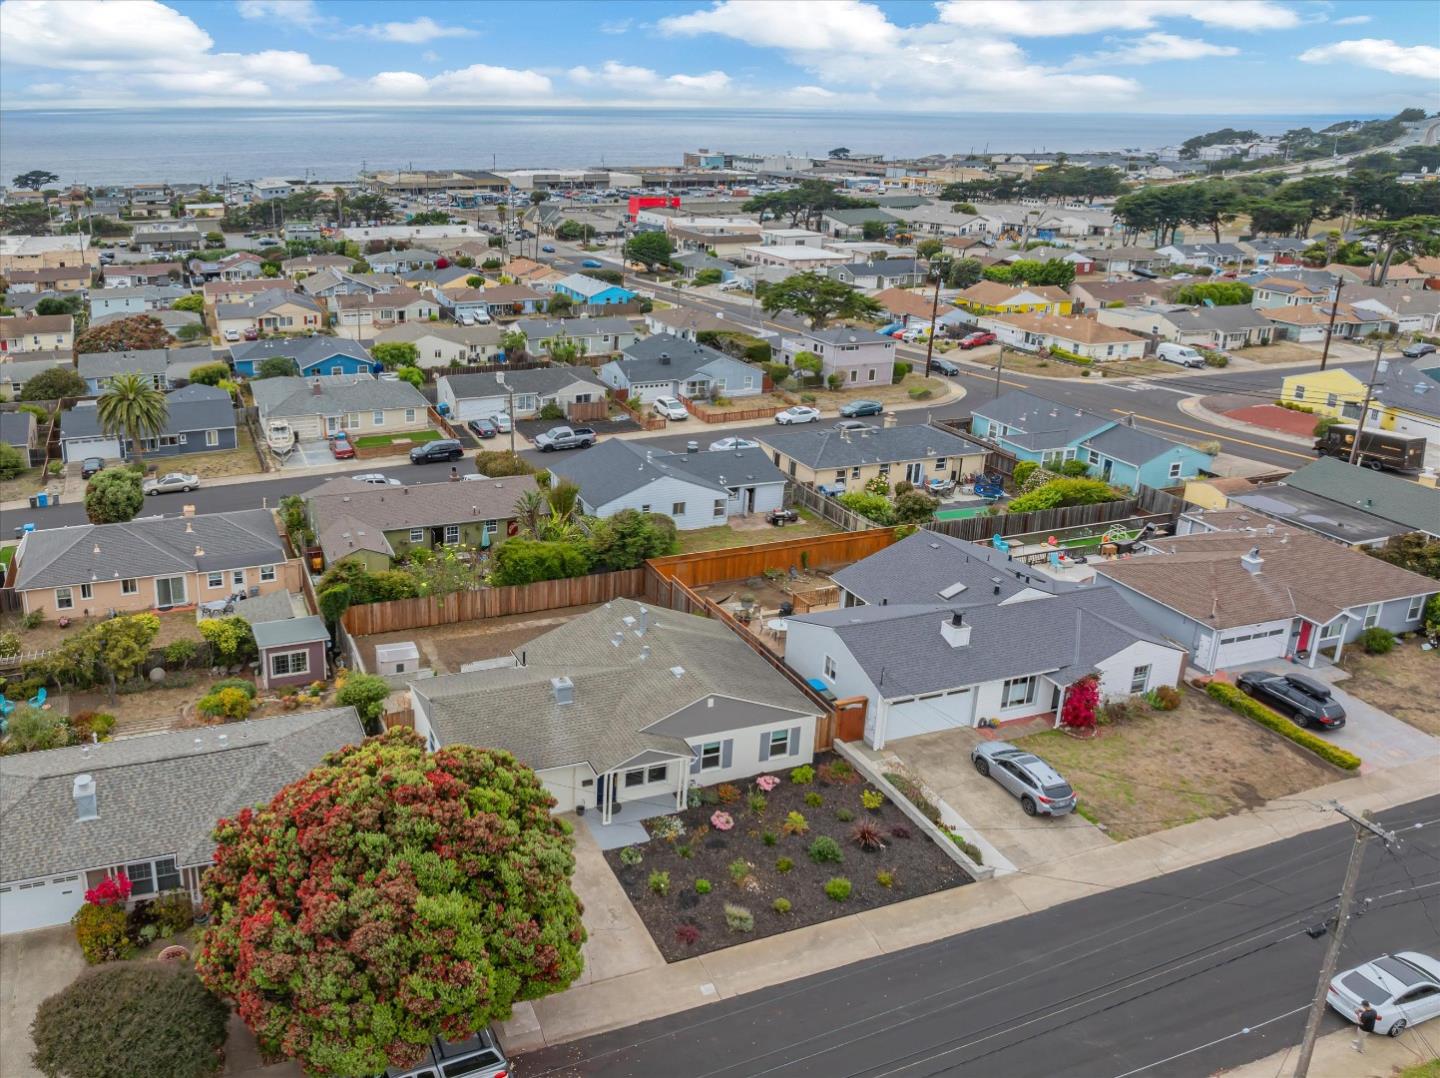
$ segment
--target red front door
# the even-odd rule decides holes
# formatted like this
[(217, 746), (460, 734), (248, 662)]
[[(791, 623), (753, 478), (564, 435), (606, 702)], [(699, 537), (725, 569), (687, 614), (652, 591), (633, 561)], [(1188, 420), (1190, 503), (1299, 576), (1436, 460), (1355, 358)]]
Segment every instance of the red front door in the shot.
[(1302, 621), (1302, 624), (1297, 645), (1297, 652), (1303, 652), (1308, 650), (1311, 636), (1314, 627), (1309, 621)]

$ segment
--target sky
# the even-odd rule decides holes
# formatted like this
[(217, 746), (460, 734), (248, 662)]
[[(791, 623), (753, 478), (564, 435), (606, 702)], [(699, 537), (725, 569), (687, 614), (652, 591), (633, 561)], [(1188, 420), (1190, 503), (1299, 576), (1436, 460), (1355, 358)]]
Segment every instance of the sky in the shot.
[(1440, 0), (939, 0), (712, 0), (708, 2), (374, 2), (363, 0), (5, 0), (0, 3), (0, 106), (12, 109), (50, 107), (549, 105), (805, 108), (836, 110), (1115, 112), (1388, 115), (1411, 105), (1440, 108)]

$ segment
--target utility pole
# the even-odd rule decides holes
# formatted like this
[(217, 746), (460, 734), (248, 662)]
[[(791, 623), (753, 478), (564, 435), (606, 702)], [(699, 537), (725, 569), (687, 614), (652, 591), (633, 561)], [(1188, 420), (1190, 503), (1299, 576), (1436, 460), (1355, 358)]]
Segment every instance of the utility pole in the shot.
[(997, 399), (1001, 394), (1001, 376), (1003, 369), (1003, 360), (1005, 352), (1005, 345), (1001, 343), (997, 358), (997, 362), (995, 382), (995, 395)]
[(1372, 835), (1379, 838), (1392, 850), (1398, 848), (1399, 842), (1395, 835), (1375, 824), (1369, 811), (1358, 815), (1333, 800), (1329, 806), (1354, 824), (1355, 834), (1340, 895), (1336, 920), (1310, 1009), (1293, 1078), (1306, 1078), (1326, 1005), (1329, 986), (1334, 976), (1343, 944), (1363, 863), (1366, 842)]
[(1358, 460), (1362, 435), (1369, 405), (1376, 385), (1383, 351), (1384, 342), (1383, 338), (1377, 341), (1376, 354), (1371, 373), (1366, 385), (1366, 391), (1357, 421), (1355, 437), (1348, 461), (1349, 465), (1356, 465)]
[(1337, 316), (1341, 290), (1343, 288), (1344, 280), (1343, 276), (1337, 279), (1320, 363), (1320, 370), (1325, 371), (1334, 327)]
[(934, 276), (934, 288), (930, 329), (927, 341), (926, 362), (924, 374), (929, 377), (932, 370), (932, 361), (934, 342), (937, 331), (938, 307), (938, 302), (942, 273), (940, 266), (932, 263), (930, 271)]

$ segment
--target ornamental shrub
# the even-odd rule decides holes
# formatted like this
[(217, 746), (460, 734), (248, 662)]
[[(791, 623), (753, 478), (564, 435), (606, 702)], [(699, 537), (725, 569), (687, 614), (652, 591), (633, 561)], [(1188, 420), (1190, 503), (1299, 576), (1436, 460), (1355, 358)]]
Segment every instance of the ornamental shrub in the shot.
[(678, 926), (675, 931), (675, 939), (684, 946), (691, 946), (700, 939), (701, 929), (692, 923), (685, 923)]
[(194, 908), (190, 894), (182, 889), (163, 893), (150, 903), (149, 913), (158, 927), (160, 936), (173, 936), (191, 927), (194, 922)]
[(747, 805), (751, 812), (756, 815), (763, 815), (766, 810), (768, 803), (766, 797), (762, 794), (758, 792), (751, 792), (747, 797)]
[(867, 820), (859, 823), (851, 830), (850, 839), (855, 845), (864, 850), (871, 851), (882, 849), (885, 845), (883, 834), (880, 828), (874, 823)]
[(231, 688), (236, 689), (246, 694), (249, 698), (254, 699), (257, 694), (257, 688), (254, 682), (245, 678), (234, 677), (222, 679), (211, 686), (211, 693)]
[(1103, 481), (1083, 478), (1062, 478), (1053, 480), (1012, 500), (1007, 507), (1007, 512), (1016, 513), (1113, 501), (1121, 497), (1121, 493)]
[(716, 787), (716, 794), (721, 804), (732, 804), (739, 800), (741, 792), (737, 787), (732, 784), (724, 783)]
[(1181, 702), (1181, 695), (1174, 687), (1167, 685), (1161, 685), (1146, 694), (1147, 701), (1153, 709), (1160, 711), (1171, 711), (1177, 709)]
[(955, 845), (972, 861), (978, 865), (983, 863), (981, 850), (974, 844), (956, 832), (946, 829), (946, 833)]
[(656, 870), (651, 872), (648, 879), (648, 886), (651, 892), (662, 897), (668, 894), (670, 883), (670, 877), (667, 871)]
[(764, 845), (768, 847), (774, 847), (778, 842), (778, 837), (773, 831), (767, 831), (762, 833), (761, 838)]
[(1272, 730), (1329, 762), (1345, 770), (1357, 770), (1362, 762), (1360, 758), (1316, 736), (1245, 694), (1235, 686), (1222, 681), (1211, 681), (1205, 688), (1206, 693), (1238, 713)]
[(84, 975), (39, 1005), (31, 1030), (34, 1065), (49, 1078), (109, 1078), (121, 1074), (161, 1078), (207, 1078), (220, 1072), (229, 1014), (226, 1005), (206, 990), (192, 971), (182, 965), (165, 963), (139, 963), (102, 968)]
[(1359, 641), (1366, 653), (1372, 655), (1383, 655), (1393, 650), (1396, 641), (1393, 632), (1378, 626), (1372, 626), (1361, 633)]
[(335, 701), (338, 706), (353, 706), (368, 731), (377, 731), (384, 711), (384, 703), (390, 692), (389, 684), (378, 675), (358, 674), (351, 673), (345, 680), (343, 685), (336, 694)]
[(819, 779), (826, 785), (847, 785), (860, 781), (852, 765), (844, 759), (834, 759), (822, 765), (818, 768)]
[(861, 801), (864, 808), (872, 812), (877, 811), (884, 805), (886, 799), (884, 794), (877, 790), (867, 789), (861, 792)]
[(808, 832), (809, 826), (804, 816), (797, 811), (790, 811), (781, 829), (784, 833), (792, 835), (802, 835)]
[(752, 912), (745, 907), (727, 903), (724, 907), (724, 914), (727, 925), (732, 931), (743, 932), (754, 931), (754, 918)]
[(1091, 676), (1080, 680), (1071, 685), (1066, 693), (1060, 717), (1061, 724), (1071, 729), (1082, 730), (1092, 729), (1096, 724), (1096, 715), (1100, 700), (1099, 680)]
[(728, 872), (733, 882), (738, 885), (743, 883), (746, 878), (748, 877), (753, 866), (749, 862), (742, 858), (732, 861), (728, 866)]
[(772, 904), (772, 909), (778, 914), (785, 914), (791, 911), (792, 905), (790, 901), (783, 897), (777, 897)]
[(836, 877), (828, 880), (824, 886), (824, 891), (827, 897), (836, 902), (844, 902), (850, 897), (853, 884), (845, 877)]
[(823, 804), (823, 798), (818, 792), (810, 791), (804, 795), (803, 801), (808, 807), (817, 808)]
[(881, 886), (888, 889), (892, 887), (894, 882), (894, 877), (891, 871), (881, 870), (876, 873), (876, 883)]
[(792, 783), (799, 785), (807, 785), (814, 781), (815, 777), (815, 770), (813, 766), (807, 764), (794, 768), (790, 773), (790, 779)]
[(1018, 490), (1022, 488), (1029, 477), (1039, 466), (1038, 462), (1032, 461), (1020, 461), (1014, 467), (1012, 477), (1013, 486)]
[(777, 858), (776, 867), (776, 871), (782, 875), (791, 871), (794, 866), (793, 860), (787, 857)]
[(820, 836), (813, 841), (807, 849), (807, 853), (811, 860), (817, 863), (839, 863), (843, 861), (843, 854), (838, 844), (835, 840), (827, 836)]
[(77, 942), (86, 961), (92, 965), (131, 957), (136, 952), (136, 943), (128, 934), (128, 917), (123, 904), (98, 904), (87, 902), (72, 917), (71, 922), (75, 929)]
[(418, 1062), (436, 1036), (456, 1041), (511, 1013), (513, 1002), (536, 999), (567, 988), (581, 972), (585, 933), (570, 881), (575, 865), (568, 825), (550, 813), (554, 801), (536, 775), (507, 752), (455, 744), (431, 753), (412, 730), (398, 728), (327, 755), (308, 775), (281, 790), (269, 803), (217, 823), (214, 860), (202, 884), (211, 923), (201, 938), (195, 965), (206, 987), (233, 1001), (266, 1055), (295, 1057), (311, 1075), (369, 1074)]
[(835, 812), (835, 818), (840, 822), (845, 823), (852, 822), (855, 818), (855, 814), (852, 810), (842, 807)]
[(695, 880), (694, 885), (694, 889), (696, 893), (702, 895), (710, 893), (712, 889), (712, 885), (708, 879), (700, 878)]
[(253, 707), (253, 699), (243, 691), (234, 687), (228, 687), (218, 691), (212, 692), (201, 698), (197, 705), (197, 709), (202, 715), (233, 720), (244, 719)]
[(629, 846), (622, 849), (618, 856), (622, 864), (628, 867), (633, 867), (640, 864), (643, 860), (643, 853), (637, 846)]

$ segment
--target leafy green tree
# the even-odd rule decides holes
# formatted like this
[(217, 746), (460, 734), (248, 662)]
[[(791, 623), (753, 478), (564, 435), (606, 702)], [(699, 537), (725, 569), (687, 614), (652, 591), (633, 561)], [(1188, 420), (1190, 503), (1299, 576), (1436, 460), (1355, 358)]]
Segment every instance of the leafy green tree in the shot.
[(584, 575), (589, 569), (589, 559), (585, 550), (575, 543), (524, 539), (516, 537), (508, 540), (499, 546), (494, 557), (495, 567), (491, 575), (491, 584), (498, 587), (532, 583), (543, 580), (568, 578)]
[(1392, 261), (1398, 256), (1402, 260), (1415, 254), (1433, 255), (1440, 252), (1440, 215), (1413, 215), (1394, 220), (1365, 220), (1357, 223), (1357, 228), (1368, 233), (1379, 244), (1380, 266), (1376, 284), (1385, 284)]
[(513, 1004), (562, 991), (580, 975), (586, 934), (570, 882), (575, 865), (569, 827), (549, 811), (554, 802), (534, 773), (506, 752), (459, 745), (428, 753), (415, 732), (399, 728), (331, 754), (304, 778), (281, 790), (268, 805), (217, 824), (215, 861), (202, 883), (212, 920), (200, 943), (195, 967), (208, 988), (233, 1001), (267, 1056), (295, 1055), (307, 1073), (325, 1075), (373, 1074), (418, 1062), (436, 1037), (457, 1042), (510, 1014)]
[(276, 377), (295, 376), (299, 374), (298, 366), (293, 358), (281, 356), (271, 356), (262, 360), (256, 370), (255, 378), (262, 379)]
[(202, 294), (194, 293), (179, 298), (172, 303), (172, 310), (200, 313), (204, 311), (204, 298)]
[(949, 266), (946, 272), (946, 286), (953, 288), (967, 288), (979, 282), (983, 276), (984, 265), (976, 258), (965, 258), (953, 261)]
[(87, 485), (84, 497), (84, 503), (87, 517), (92, 524), (125, 522), (134, 518), (144, 503), (144, 497), (141, 487), (141, 477), (136, 471), (126, 468), (108, 468), (92, 476)]
[(425, 381), (425, 376), (423, 371), (419, 367), (411, 366), (403, 366), (397, 372), (397, 376), (400, 380), (409, 384), (418, 389), (424, 385)]
[(1175, 302), (1190, 305), (1201, 305), (1207, 300), (1214, 306), (1232, 306), (1249, 305), (1254, 294), (1251, 285), (1238, 281), (1214, 281), (1186, 284), (1177, 289), (1174, 294)]
[(780, 311), (790, 311), (809, 320), (811, 328), (820, 328), (833, 318), (862, 319), (878, 317), (883, 311), (876, 301), (842, 282), (810, 272), (789, 276), (777, 283), (758, 289), (761, 305), (767, 314), (773, 315)]
[(1075, 271), (1074, 264), (1060, 259), (1050, 259), (1043, 261), (1031, 259), (1022, 259), (1011, 263), (1003, 263), (983, 268), (982, 275), (984, 279), (1019, 285), (1037, 285), (1067, 287), (1074, 282)]
[(58, 182), (59, 178), (57, 174), (41, 169), (35, 169), (15, 176), (12, 181), (13, 186), (21, 189), (37, 191)]
[(337, 705), (354, 707), (367, 731), (372, 734), (379, 732), (385, 704), (390, 692), (389, 684), (382, 678), (375, 675), (353, 673), (346, 677), (335, 698)]
[(894, 515), (897, 522), (903, 524), (918, 524), (931, 520), (939, 504), (937, 499), (919, 490), (910, 490), (898, 495), (894, 502)]
[(512, 329), (503, 333), (500, 339), (500, 346), (507, 360), (524, 360), (528, 355), (528, 339), (523, 331), (516, 329)]
[(13, 479), (26, 469), (29, 465), (27, 457), (19, 450), (7, 443), (0, 443), (0, 479)]
[(206, 618), (199, 623), (200, 636), (210, 645), (213, 658), (221, 665), (229, 666), (250, 661), (259, 655), (250, 622), (239, 614), (217, 618)]
[(329, 625), (333, 626), (338, 623), (345, 613), (353, 604), (353, 593), (349, 585), (337, 584), (318, 591), (318, 601), (321, 614)]
[(69, 222), (61, 227), (62, 234), (83, 234), (108, 238), (129, 236), (133, 230), (132, 225), (104, 216), (96, 216), (86, 219)]
[(497, 478), (508, 476), (535, 474), (536, 468), (524, 458), (507, 450), (481, 450), (475, 454), (473, 461), (477, 472), (488, 477)]
[(404, 366), (418, 366), (419, 352), (417, 345), (412, 342), (380, 342), (372, 346), (371, 351), (372, 358), (388, 369), (393, 369)]
[(673, 245), (668, 235), (660, 231), (636, 232), (624, 245), (624, 255), (630, 261), (642, 263), (648, 272), (654, 272), (658, 266), (668, 265), (673, 254)]
[(592, 523), (590, 540), (592, 571), (603, 572), (637, 568), (650, 558), (666, 556), (678, 552), (677, 530), (673, 518), (660, 514), (643, 514), (631, 508)]
[[(577, 362), (587, 354), (587, 345), (583, 339), (573, 338), (562, 334), (550, 340), (549, 349), (549, 356), (554, 363), (573, 364)], [(564, 418), (563, 409), (560, 418)]]
[(556, 229), (555, 234), (558, 239), (567, 242), (583, 241), (587, 242), (593, 238), (595, 231), (593, 226), (582, 224), (572, 219), (565, 219)]
[(188, 380), (193, 383), (211, 386), (217, 386), (229, 377), (229, 368), (223, 363), (212, 363), (196, 366), (189, 371)]
[(138, 350), (161, 349), (168, 347), (171, 340), (169, 333), (158, 319), (150, 315), (135, 315), (99, 326), (92, 326), (76, 338), (75, 347), (77, 354)]
[(168, 422), (168, 404), (164, 394), (157, 389), (149, 376), (136, 372), (126, 372), (113, 376), (97, 402), (97, 416), (102, 431), (110, 437), (122, 437), (128, 441), (131, 458), (138, 463), (143, 458), (143, 440), (158, 437)]
[(1092, 504), (1117, 500), (1124, 495), (1103, 481), (1081, 478), (1059, 478), (1050, 481), (1012, 500), (1007, 507), (1007, 512), (1018, 513), (1061, 507)]
[(793, 365), (796, 370), (803, 372), (808, 380), (812, 382), (819, 379), (823, 366), (823, 361), (817, 353), (806, 349), (795, 354), (793, 358)]
[(555, 292), (551, 294), (547, 304), (547, 313), (554, 318), (563, 318), (573, 314), (575, 303), (574, 299), (566, 293)]
[(932, 238), (920, 241), (916, 246), (916, 252), (920, 257), (928, 260), (933, 258), (942, 252), (943, 248), (942, 241)]
[(842, 494), (836, 499), (841, 505), (865, 517), (877, 525), (886, 526), (896, 523), (895, 509), (888, 498), (883, 495), (864, 491), (854, 491)]
[(159, 632), (160, 626), (159, 618), (150, 612), (103, 620), (87, 631), (95, 635), (97, 664), (107, 680), (111, 705), (115, 703), (118, 683), (130, 681), (139, 673)]
[(39, 301), (34, 308), (36, 315), (64, 315), (79, 316), (84, 314), (84, 298), (78, 295), (71, 295), (63, 297), (47, 297)]
[(696, 273), (693, 278), (693, 284), (698, 287), (702, 287), (717, 284), (721, 282), (723, 278), (722, 270), (715, 268), (707, 268)]
[(867, 220), (862, 222), (862, 239), (868, 242), (873, 242), (885, 239), (888, 233), (888, 224), (882, 220)]

